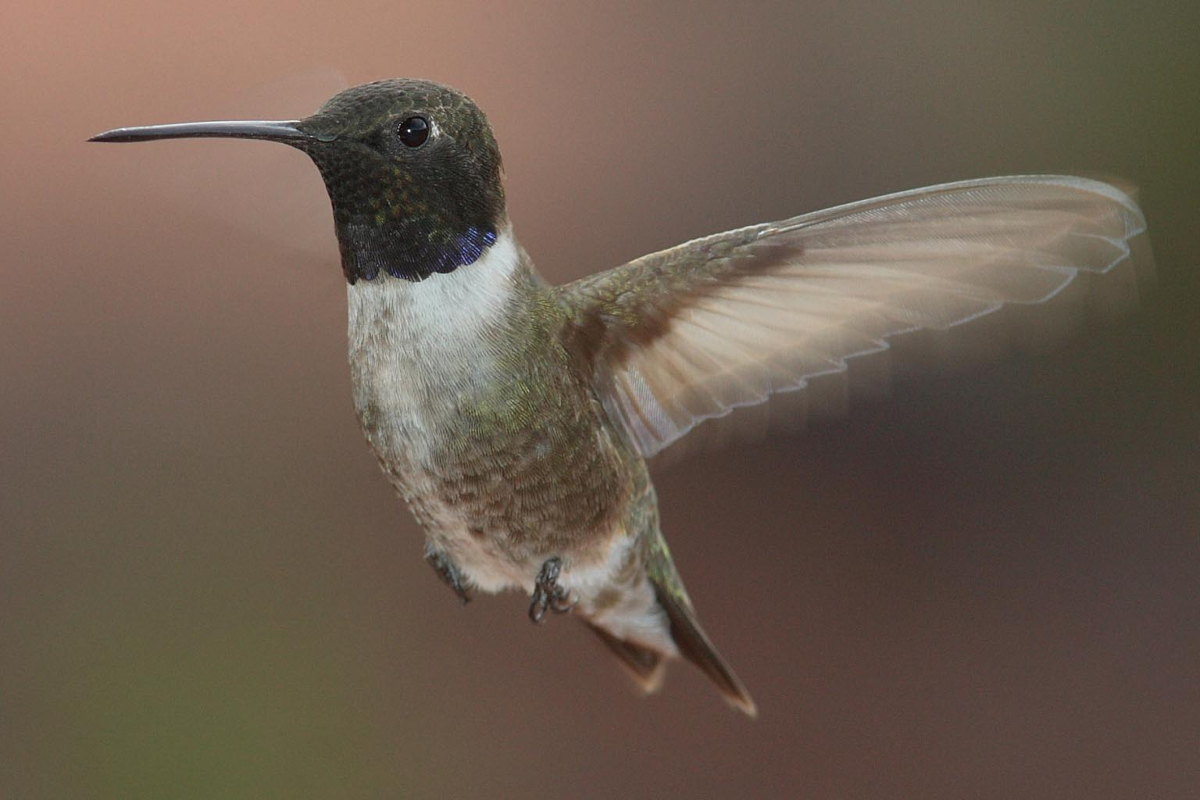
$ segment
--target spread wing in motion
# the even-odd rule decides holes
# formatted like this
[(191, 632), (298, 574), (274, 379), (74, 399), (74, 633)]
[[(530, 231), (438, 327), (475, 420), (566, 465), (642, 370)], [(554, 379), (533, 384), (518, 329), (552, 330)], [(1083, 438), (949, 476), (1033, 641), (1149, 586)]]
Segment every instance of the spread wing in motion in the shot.
[(817, 376), (834, 376), (853, 388), (856, 365), (889, 355), (889, 339), (919, 330), (945, 331), (948, 336), (1009, 304), (1036, 305), (1041, 312), (1082, 274), (1105, 275), (1092, 298), (1110, 307), (1136, 301), (1137, 285), (1153, 271), (1143, 214), (1129, 194), (1105, 182), (1069, 176), (1012, 176), (959, 182), (908, 191), (698, 239), (567, 285), (559, 290), (572, 315), (572, 344), (594, 373), (609, 412), (646, 458), (656, 454), (700, 423), (767, 400), (772, 394), (800, 392)]

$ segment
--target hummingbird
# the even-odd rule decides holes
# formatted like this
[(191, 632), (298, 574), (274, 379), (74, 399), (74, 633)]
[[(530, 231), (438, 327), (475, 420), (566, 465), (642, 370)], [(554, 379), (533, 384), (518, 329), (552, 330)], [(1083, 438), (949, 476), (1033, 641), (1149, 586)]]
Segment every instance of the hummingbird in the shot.
[(584, 621), (647, 693), (659, 688), (667, 661), (682, 657), (701, 669), (730, 704), (753, 717), (758, 712), (750, 694), (703, 629), (664, 538), (648, 460), (695, 429), (715, 425), (734, 410), (802, 392), (815, 377), (844, 379), (851, 389), (861, 356), (888, 356), (890, 339), (919, 330), (950, 332), (1011, 304), (1040, 307), (1084, 273), (1134, 274), (1127, 287), (1151, 266), (1144, 215), (1129, 192), (1105, 181), (1062, 175), (1027, 175), (969, 180), (907, 191), (696, 239), (563, 286), (548, 284), (516, 239), (506, 208), (500, 151), (484, 112), (461, 91), (425, 80), (391, 79), (355, 86), (334, 96), (313, 115), (293, 121), (216, 121), (120, 128), (97, 135), (90, 141), (127, 142), (193, 137), (260, 139), (294, 146), (315, 161), (328, 191), (347, 290), (349, 358), (355, 413), (380, 466), (425, 533), (425, 559), (464, 603), (474, 592), (525, 591), (532, 621), (567, 612)]

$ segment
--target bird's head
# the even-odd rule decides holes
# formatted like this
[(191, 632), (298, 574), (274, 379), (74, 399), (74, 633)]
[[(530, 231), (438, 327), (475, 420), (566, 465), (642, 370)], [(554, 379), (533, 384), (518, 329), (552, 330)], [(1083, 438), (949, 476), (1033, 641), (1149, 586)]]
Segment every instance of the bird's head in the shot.
[(306, 152), (319, 168), (331, 199), (344, 272), (348, 281), (373, 280), (384, 274), (415, 281), (474, 263), (494, 243), (506, 221), (499, 150), (484, 113), (460, 91), (435, 83), (409, 79), (393, 79), (356, 86), (335, 95), (310, 117), (293, 121), (203, 122), (116, 129), (93, 137), (91, 141), (124, 142), (171, 138), (212, 137), (261, 139), (285, 143)]

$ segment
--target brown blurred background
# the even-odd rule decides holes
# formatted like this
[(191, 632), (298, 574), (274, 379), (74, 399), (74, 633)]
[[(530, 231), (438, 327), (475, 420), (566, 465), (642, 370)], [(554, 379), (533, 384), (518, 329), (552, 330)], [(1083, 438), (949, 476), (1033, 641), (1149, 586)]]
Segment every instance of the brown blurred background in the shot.
[[(449, 797), (453, 796), (935, 798), (1192, 798), (1200, 782), (1200, 7), (1192, 0), (1134, 3), (949, 2), (736, 4), (273, 3), (103, 4), (78, 1), (4, 6), (0, 360), (0, 797)], [(712, 634), (754, 692), (763, 716), (752, 723), (727, 710), (694, 669), (675, 667), (661, 695), (643, 701), (582, 627), (562, 618), (535, 630), (516, 595), (480, 599), (463, 610), (422, 562), (420, 534), (379, 473), (353, 421), (344, 348), (344, 290), (318, 174), (299, 153), (259, 142), (177, 142), (128, 147), (85, 145), (87, 135), (120, 125), (212, 118), (303, 116), (344, 84), (406, 74), (465, 88), (489, 112), (505, 155), (511, 213), (521, 240), (550, 279), (561, 282), (701, 234), (933, 182), (1011, 172), (1117, 173), (1140, 185), (1159, 261), (1159, 283), (1134, 316), (1114, 326), (1093, 326), (1057, 351), (898, 386), (890, 399), (800, 435), (681, 464), (658, 476), (663, 515), (681, 568)]]

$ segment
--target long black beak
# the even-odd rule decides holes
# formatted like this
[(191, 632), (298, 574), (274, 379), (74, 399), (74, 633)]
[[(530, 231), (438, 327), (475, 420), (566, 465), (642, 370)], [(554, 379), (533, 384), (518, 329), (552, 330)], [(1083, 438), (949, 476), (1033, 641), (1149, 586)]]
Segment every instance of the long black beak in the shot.
[(216, 137), (271, 140), (289, 144), (299, 144), (303, 141), (330, 141), (332, 137), (314, 136), (299, 129), (296, 121), (212, 121), (119, 128), (93, 136), (87, 141), (96, 142), (131, 142), (178, 138)]

